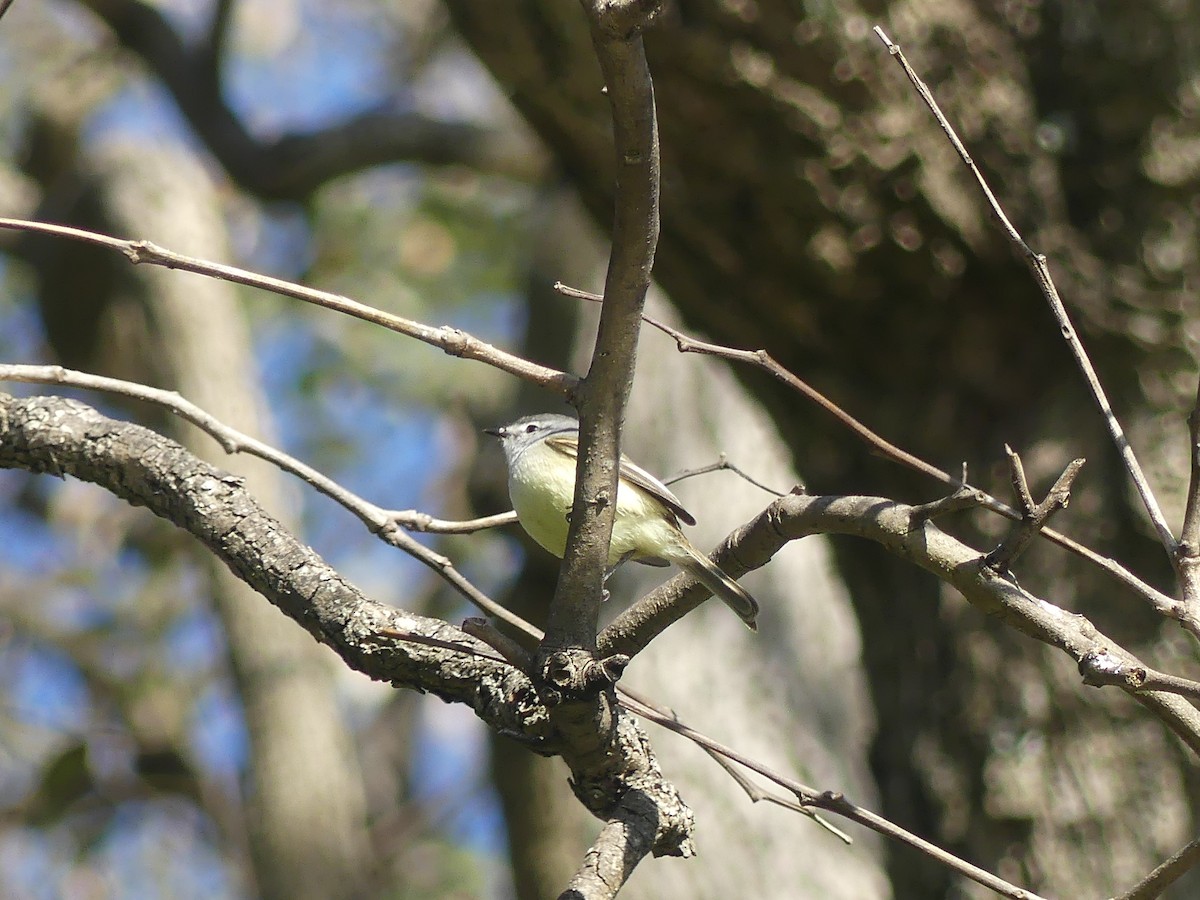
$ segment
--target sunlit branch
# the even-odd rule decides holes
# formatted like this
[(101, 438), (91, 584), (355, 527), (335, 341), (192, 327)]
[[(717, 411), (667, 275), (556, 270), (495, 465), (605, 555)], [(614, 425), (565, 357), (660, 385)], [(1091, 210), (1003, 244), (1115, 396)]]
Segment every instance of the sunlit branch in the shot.
[[(335, 648), (348, 664), (376, 678), (420, 687), (479, 708), (478, 692), (501, 686), (505, 692), (487, 702), (503, 706), (529, 688), (512, 660), (524, 658), (520, 648), (509, 647), (502, 664), (489, 647), (446, 623), (416, 616), (369, 601), (253, 504), (239, 479), (230, 479), (173, 442), (142, 427), (108, 419), (80, 403), (50, 396), (20, 400), (7, 398), (0, 419), (0, 465), (75, 475), (96, 483), (134, 504), (145, 506), (199, 537), (244, 580), (322, 641)], [(822, 531), (856, 533), (871, 537), (925, 567), (966, 568), (949, 553), (959, 544), (927, 524), (911, 543), (929, 547), (930, 558), (921, 559), (898, 543), (911, 523), (903, 517), (907, 507), (877, 498), (787, 497), (737, 535), (738, 550), (754, 559), (766, 558), (762, 538), (787, 534), (787, 540)], [(621, 705), (752, 771), (792, 793), (805, 813), (825, 809), (918, 849), (1009, 897), (1011, 886), (853, 804), (835, 791), (822, 791), (797, 782), (693, 730), (633, 692), (617, 686)], [(1047, 629), (1041, 638), (1072, 652), (1086, 638), (1094, 646), (1112, 644), (1080, 617), (1058, 613), (1041, 601), (1021, 594), (1019, 600), (1041, 619), (1021, 630)], [(520, 702), (521, 710), (487, 707), (488, 724), (538, 746), (539, 752), (564, 752), (567, 748), (535, 707)], [(1001, 594), (1020, 589), (996, 579), (991, 588), (950, 580), (976, 604), (978, 591), (993, 589)], [(432, 651), (473, 656), (490, 669), (454, 666)], [(1142, 698), (1153, 711), (1170, 710), (1170, 701), (1153, 692)], [(396, 643), (422, 646), (426, 652), (399, 652)], [(504, 724), (520, 712), (520, 728)], [(996, 597), (992, 603), (1011, 603), (1012, 597)], [(539, 632), (514, 616), (526, 632)], [(1179, 722), (1167, 722), (1180, 733)]]
[(1153, 900), (1162, 896), (1168, 886), (1172, 884), (1197, 865), (1200, 861), (1200, 836), (1182, 848), (1170, 858), (1156, 868), (1129, 890), (1117, 895), (1113, 900)]
[[(0, 381), (63, 385), (115, 394), (155, 404), (170, 411), (209, 434), (229, 454), (244, 453), (264, 460), (294, 475), (347, 509), (362, 521), (370, 531), (386, 542), (408, 554), (436, 572), (464, 597), (483, 611), (519, 629), (525, 623), (476, 587), (458, 572), (450, 559), (419, 543), (398, 527), (398, 514), (370, 503), (308, 465), (281, 451), (225, 424), (173, 391), (162, 390), (135, 383), (73, 371), (57, 366), (0, 365)], [(514, 518), (512, 513), (489, 518), (506, 522)]]
[(452, 356), (480, 361), (566, 397), (572, 396), (578, 384), (576, 377), (529, 361), (488, 344), (459, 329), (448, 326), (431, 326), (371, 307), (344, 296), (323, 291), (235, 267), (187, 256), (158, 246), (148, 241), (120, 239), (72, 227), (0, 217), (0, 228), (45, 234), (76, 240), (121, 253), (134, 265), (145, 264), (191, 272), (275, 293), (348, 315), (437, 347)]
[[(869, 539), (898, 557), (924, 569), (955, 588), (972, 605), (1030, 637), (1067, 653), (1078, 665), (1092, 653), (1107, 652), (1125, 666), (1146, 668), (1139, 660), (1101, 632), (1085, 617), (1065, 610), (1024, 590), (1014, 579), (987, 566), (986, 555), (941, 530), (917, 508), (879, 497), (791, 495), (773, 502), (758, 517), (729, 536), (714, 557), (734, 575), (762, 566), (789, 542), (814, 534), (843, 534)], [(677, 576), (622, 613), (600, 634), (600, 653), (635, 655), (676, 618), (680, 604), (686, 602), (687, 578)], [(1180, 737), (1195, 753), (1200, 754), (1200, 711), (1177, 695), (1159, 690), (1141, 690), (1122, 680), (1119, 686)]]
[(588, 372), (575, 396), (580, 420), (577, 477), (564, 561), (547, 622), (546, 650), (580, 649), (594, 649), (603, 592), (602, 582), (615, 515), (620, 432), (633, 377), (642, 315), (659, 235), (659, 144), (653, 85), (640, 32), (656, 15), (658, 3), (623, 0), (582, 0), (613, 120), (614, 204), (611, 245), (599, 323)]
[[(828, 413), (880, 456), (934, 479), (954, 489), (971, 491), (979, 500), (978, 504), (965, 497), (956, 497), (952, 505), (962, 508), (977, 504), (1014, 521), (1021, 521), (1022, 513), (981, 489), (966, 483), (965, 471), (956, 477), (888, 441), (781, 364), (765, 350), (745, 350), (700, 340), (668, 324), (644, 315), (642, 320), (672, 338), (681, 353), (698, 353), (760, 368)], [(1190, 633), (1200, 638), (1200, 609), (1193, 613), (1187, 605), (1149, 585), (1115, 560), (1102, 555), (1058, 531), (1044, 527), (1039, 533), (1045, 538), (1095, 565), (1134, 591), (1162, 615), (1179, 620)], [(556, 282), (554, 289), (565, 296), (591, 301), (600, 301), (600, 296)], [(936, 502), (939, 515), (950, 507), (944, 498)]]

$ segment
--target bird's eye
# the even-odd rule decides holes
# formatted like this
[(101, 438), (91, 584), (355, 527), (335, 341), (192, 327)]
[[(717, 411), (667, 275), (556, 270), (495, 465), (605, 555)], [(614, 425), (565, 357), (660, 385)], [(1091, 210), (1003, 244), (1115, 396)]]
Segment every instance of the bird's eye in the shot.
[(526, 425), (525, 432), (528, 433), (533, 433), (538, 430), (539, 426), (537, 423), (530, 423)]

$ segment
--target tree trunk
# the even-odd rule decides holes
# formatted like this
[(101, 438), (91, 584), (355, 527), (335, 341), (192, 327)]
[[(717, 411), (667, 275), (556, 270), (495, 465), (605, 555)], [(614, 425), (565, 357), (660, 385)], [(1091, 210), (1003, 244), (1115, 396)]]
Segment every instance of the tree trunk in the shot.
[[(1187, 470), (1180, 402), (1194, 387), (1174, 370), (1191, 362), (1184, 320), (1200, 272), (1190, 158), (1183, 150), (1190, 105), (1188, 53), (1200, 21), (1195, 2), (1167, 7), (945, 3), (835, 4), (806, 19), (781, 2), (728, 4), (680, 1), (645, 38), (656, 88), (663, 147), (663, 226), (655, 273), (686, 321), (725, 343), (768, 351), (889, 439), (953, 472), (966, 459), (976, 483), (1004, 495), (1003, 443), (1022, 451), (1033, 483), (1043, 489), (1075, 455), (1090, 459), (1061, 527), (1163, 585), (1170, 571), (1130, 500), (1102, 426), (1027, 271), (994, 226), (979, 193), (903, 75), (869, 30), (877, 22), (905, 47), (1032, 246), (1050, 256), (1056, 278), (1116, 404), (1164, 487), (1178, 489), (1165, 473)], [(1169, 737), (1111, 692), (1085, 691), (1063, 657), (1005, 631), (908, 565), (847, 541), (835, 553), (858, 615), (878, 729), (872, 760), (885, 814), (969, 859), (1051, 895), (1100, 896), (1129, 885), (1193, 832), (1186, 768)], [(551, 150), (602, 227), (609, 223), (613, 184), (608, 112), (582, 15), (568, 5), (535, 0), (505, 10), (479, 0), (446, 0), (456, 24)], [(884, 464), (828, 419), (772, 380), (742, 369), (738, 375), (769, 412), (813, 489), (932, 499), (943, 490)], [(1056, 603), (1087, 613), (1150, 658), (1161, 658), (1175, 629), (1151, 619), (1137, 599), (1058, 550), (1039, 548), (1018, 566), (1021, 583)], [(951, 890), (952, 877), (924, 858), (897, 851), (888, 864), (896, 896), (939, 896)], [(955, 526), (984, 549), (1003, 535), (1003, 525), (974, 519)], [(1165, 421), (1180, 438), (1174, 445), (1162, 438)]]
[[(214, 558), (204, 553), (216, 609), (222, 621), (250, 739), (251, 779), (247, 786), (247, 824), (258, 890), (266, 898), (353, 897), (368, 878), (368, 846), (362, 778), (351, 739), (335, 699), (333, 656), (279, 614)], [(176, 390), (226, 424), (271, 442), (271, 425), (260, 393), (249, 334), (233, 286), (221, 281), (188, 277), (165, 269), (139, 270), (136, 280), (126, 261), (79, 251), (81, 245), (59, 242), (52, 246), (53, 262), (43, 259), (42, 300), (49, 334), (56, 335), (69, 364), (90, 356), (93, 370), (119, 374)], [(111, 233), (142, 237), (209, 259), (230, 258), (214, 188), (195, 159), (171, 147), (144, 143), (108, 147), (88, 160), (76, 177), (85, 185), (84, 226)], [(257, 460), (224, 456), (210, 438), (173, 420), (166, 427), (179, 431), (182, 443), (244, 478), (256, 497), (280, 519), (296, 519), (279, 471)], [(80, 209), (60, 209), (56, 218), (79, 222)], [(95, 323), (70, 339), (72, 326), (89, 319)]]

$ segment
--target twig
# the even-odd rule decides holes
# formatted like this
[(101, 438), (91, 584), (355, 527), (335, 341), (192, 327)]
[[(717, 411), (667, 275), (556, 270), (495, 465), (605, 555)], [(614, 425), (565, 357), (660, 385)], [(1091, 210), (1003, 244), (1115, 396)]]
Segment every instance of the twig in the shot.
[(449, 534), (468, 534), (499, 526), (514, 524), (518, 521), (515, 511), (511, 511), (467, 520), (446, 520), (433, 517), (428, 514), (415, 510), (394, 510), (385, 512), (390, 522), (406, 530), (424, 533)]
[(1041, 291), (1109, 429), (1110, 435), (1165, 550), (1175, 564), (1178, 545), (1104, 391), (1099, 379), (1077, 334), (1050, 274), (1045, 255), (1034, 252), (1005, 214), (991, 189), (924, 82), (911, 66), (898, 45), (894, 43), (878, 25), (873, 30), (896, 59), (962, 160), (971, 172), (1005, 234), (1022, 255), (1032, 271)]
[[(1036, 895), (971, 864), (907, 831), (882, 817), (856, 806), (838, 792), (817, 790), (780, 774), (726, 746), (692, 730), (685, 724), (667, 721), (659, 722), (705, 748), (714, 750), (723, 756), (779, 784), (794, 794), (802, 805), (828, 810), (865, 826), (876, 832), (913, 847), (953, 870), (1007, 897), (1022, 900), (1041, 900)], [(652, 709), (642, 708), (634, 711), (658, 721)]]
[(1114, 685), (1125, 687), (1132, 691), (1162, 691), (1200, 700), (1200, 682), (1159, 671), (1129, 660), (1108, 649), (1089, 652), (1079, 662), (1078, 666), (1085, 684), (1096, 686)]
[(1118, 896), (1113, 900), (1153, 900), (1160, 897), (1168, 886), (1176, 881), (1200, 862), (1200, 836), (1182, 848), (1127, 891)]
[[(701, 341), (665, 323), (644, 315), (643, 321), (673, 338), (682, 353), (694, 352), (747, 364), (760, 368), (828, 413), (881, 456), (934, 479), (956, 490), (961, 486), (977, 491), (985, 508), (1015, 521), (1023, 518), (1019, 512), (981, 489), (965, 484), (965, 478), (959, 479), (889, 442), (779, 363), (764, 350), (750, 351)], [(1153, 587), (1111, 558), (1105, 557), (1062, 533), (1046, 527), (1041, 533), (1047, 539), (1097, 566), (1141, 596), (1160, 614), (1178, 620), (1190, 632), (1200, 638), (1200, 609), (1193, 614), (1187, 606)], [(565, 296), (591, 301), (601, 300), (597, 295), (556, 282), (554, 289)]]
[(147, 264), (182, 270), (260, 289), (349, 315), (440, 348), (449, 355), (479, 361), (529, 381), (565, 397), (572, 396), (578, 384), (576, 377), (529, 361), (488, 344), (459, 329), (448, 326), (434, 327), (371, 307), (348, 298), (235, 267), (186, 256), (145, 241), (124, 240), (72, 227), (0, 217), (0, 228), (53, 235), (80, 241), (121, 253), (134, 265)]
[(524, 672), (528, 672), (530, 663), (530, 654), (516, 642), (496, 629), (485, 619), (472, 617), (464, 620), (461, 627), (465, 633), (487, 644), (497, 651), (508, 662)]
[(956, 512), (984, 507), (986, 494), (978, 489), (966, 486), (962, 486), (949, 495), (939, 499), (914, 507), (914, 520), (917, 524)]
[(702, 747), (705, 753), (724, 770), (742, 789), (753, 803), (767, 802), (809, 818), (832, 835), (847, 845), (853, 845), (853, 838), (807, 806), (789, 797), (780, 796), (764, 789), (754, 781), (743, 774), (733, 762), (711, 748)]
[(727, 470), (733, 472), (752, 485), (776, 497), (784, 496), (784, 492), (773, 489), (757, 480), (729, 461), (724, 453), (721, 453), (717, 461), (703, 466), (685, 470), (664, 480), (665, 484), (670, 485), (692, 477), (717, 471)]
[(623, 704), (638, 714), (679, 735), (693, 741), (727, 772), (754, 803), (765, 800), (811, 818), (836, 837), (848, 845), (853, 843), (853, 839), (817, 814), (811, 809), (788, 798), (778, 796), (762, 789), (757, 783), (748, 778), (733, 764), (733, 760), (715, 746), (715, 742), (707, 743), (695, 740), (695, 736), (704, 737), (681, 721), (674, 710), (657, 704), (642, 694), (623, 684), (617, 688)]
[(987, 496), (985, 492), (968, 486), (968, 470), (967, 463), (963, 461), (960, 482), (961, 486), (949, 495), (940, 499), (913, 507), (913, 522), (918, 525), (943, 515), (974, 508), (985, 507)]
[(1071, 487), (1085, 461), (1081, 457), (1068, 464), (1042, 502), (1036, 503), (1031, 495), (1020, 456), (1006, 444), (1005, 450), (1010, 462), (1010, 469), (1014, 490), (1024, 512), (1023, 520), (1015, 526), (1012, 531), (985, 559), (983, 564), (999, 572), (1006, 572), (1012, 563), (1044, 529), (1049, 519), (1069, 503)]
[[(407, 630), (400, 630), (387, 627), (378, 628), (375, 633), (381, 636), (410, 643), (414, 643), (465, 654), (481, 659), (501, 663), (507, 663), (519, 669), (513, 662), (501, 654), (493, 655), (482, 651), (476, 647), (459, 642), (445, 640), (430, 635), (426, 635)], [(463, 632), (471, 636), (476, 637), (464, 627)]]

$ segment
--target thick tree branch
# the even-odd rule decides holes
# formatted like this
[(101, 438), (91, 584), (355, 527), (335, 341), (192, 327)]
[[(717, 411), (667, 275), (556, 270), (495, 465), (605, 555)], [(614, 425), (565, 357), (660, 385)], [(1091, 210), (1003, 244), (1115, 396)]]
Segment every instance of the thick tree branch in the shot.
[(158, 9), (139, 0), (82, 0), (113, 32), (121, 44), (139, 56), (173, 96), (182, 114), (235, 182), (250, 193), (267, 200), (302, 200), (333, 178), (374, 165), (400, 161), (469, 165), (477, 169), (528, 179), (540, 172), (540, 162), (529, 147), (514, 147), (511, 136), (466, 123), (441, 122), (412, 112), (366, 113), (320, 131), (285, 135), (275, 140), (262, 142), (253, 137), (225, 102), (220, 91), (221, 50), (227, 25), (222, 15), (215, 17), (211, 39), (194, 48), (185, 43)]
[(387, 543), (408, 554), (435, 571), (457, 591), (484, 612), (537, 639), (542, 636), (524, 621), (486, 595), (456, 570), (451, 560), (418, 542), (401, 529), (449, 533), (462, 533), (515, 521), (515, 514), (510, 512), (468, 522), (445, 522), (417, 512), (386, 510), (362, 498), (308, 465), (281, 451), (221, 422), (177, 393), (126, 381), (83, 373), (56, 366), (0, 365), (0, 381), (65, 385), (115, 394), (154, 404), (168, 410), (206, 432), (229, 454), (243, 453), (260, 458), (297, 477), (345, 508), (362, 521), (369, 531)]
[[(843, 534), (866, 538), (929, 572), (956, 588), (968, 602), (1025, 634), (1065, 652), (1080, 665), (1090, 654), (1107, 653), (1127, 669), (1150, 669), (1102, 633), (1085, 617), (1066, 611), (1022, 589), (1014, 580), (988, 568), (984, 554), (940, 530), (915, 507), (882, 498), (792, 495), (774, 502), (751, 522), (729, 535), (716, 556), (733, 575), (763, 566), (788, 542), (814, 534)], [(621, 653), (634, 656), (665, 626), (663, 610), (685, 602), (680, 596), (689, 588), (686, 578), (678, 576), (647, 596), (645, 603), (630, 609), (602, 633), (598, 648), (601, 654)], [(1140, 689), (1123, 679), (1119, 686), (1161, 720), (1195, 752), (1200, 755), (1200, 712), (1180, 697), (1169, 692)]]
[(143, 506), (195, 536), (233, 572), (321, 642), (331, 647), (349, 666), (378, 680), (430, 692), (450, 701), (467, 703), (493, 728), (512, 733), (545, 753), (553, 750), (549, 720), (525, 675), (505, 664), (416, 644), (396, 644), (381, 633), (387, 630), (428, 636), (487, 649), (450, 625), (370, 601), (310, 549), (297, 541), (246, 492), (240, 480), (202, 461), (176, 443), (140, 426), (112, 420), (79, 402), (55, 397), (16, 398), (0, 393), (0, 467), (74, 477), (96, 484), (136, 506)]
[(638, 29), (653, 17), (645, 10), (658, 4), (584, 1), (613, 117), (616, 187), (612, 243), (599, 328), (589, 370), (577, 394), (580, 423), (578, 474), (565, 560), (547, 622), (546, 649), (594, 648), (602, 593), (601, 578), (606, 562), (615, 511), (620, 434), (636, 358), (641, 319), (659, 233), (659, 147), (652, 81)]
[(331, 647), (349, 666), (376, 679), (433, 693), (447, 701), (467, 703), (493, 730), (512, 736), (542, 755), (561, 755), (570, 767), (577, 796), (597, 817), (626, 819), (634, 797), (644, 798), (654, 809), (638, 828), (638, 846), (657, 855), (691, 855), (692, 815), (663, 777), (644, 734), (628, 713), (621, 716), (611, 736), (599, 735), (589, 746), (563, 734), (527, 675), (491, 654), (490, 648), (453, 626), (370, 601), (262, 509), (237, 479), (198, 459), (176, 443), (142, 427), (109, 419), (80, 402), (54, 397), (16, 398), (0, 393), (0, 467), (75, 477), (98, 485), (136, 506), (143, 506), (194, 535), (232, 571), (321, 642)]
[[(655, 849), (661, 822), (658, 805), (641, 791), (631, 790), (626, 793), (586, 854), (580, 867), (561, 897), (593, 900), (615, 897), (640, 860)], [(675, 855), (687, 857), (695, 852), (689, 839)], [(680, 805), (681, 817), (691, 831), (691, 811)]]

